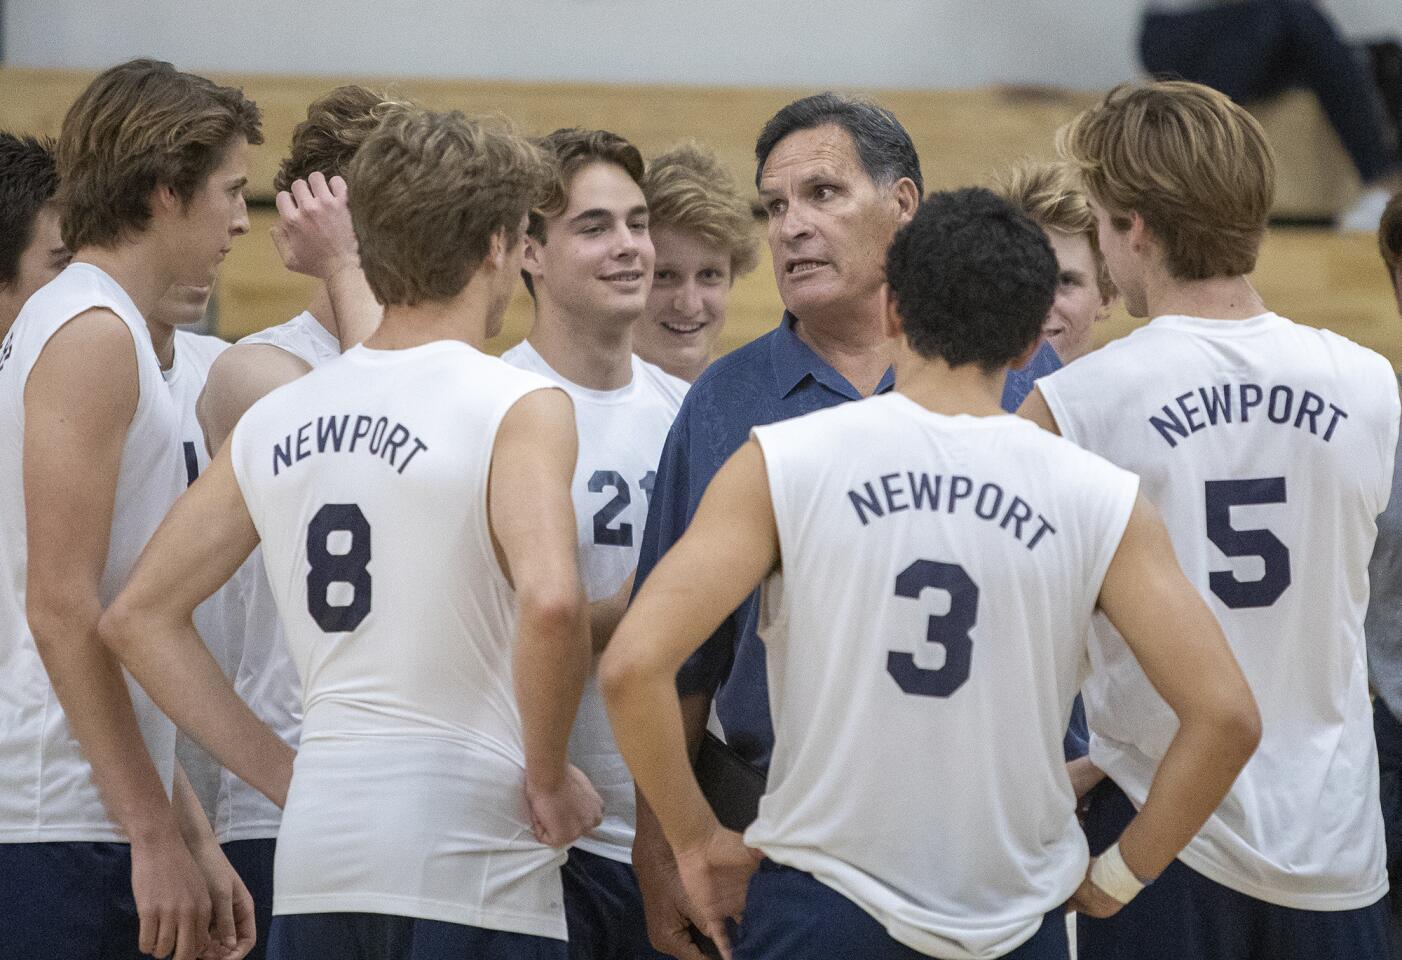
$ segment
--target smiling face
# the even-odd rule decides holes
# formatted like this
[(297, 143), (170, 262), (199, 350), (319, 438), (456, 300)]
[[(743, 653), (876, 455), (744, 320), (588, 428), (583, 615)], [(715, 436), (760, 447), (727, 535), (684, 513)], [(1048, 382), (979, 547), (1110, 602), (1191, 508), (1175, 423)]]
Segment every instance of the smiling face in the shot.
[(249, 225), (244, 193), (247, 182), (249, 144), (246, 139), (239, 135), (227, 148), (221, 161), (183, 207), (176, 201), (170, 216), (168, 249), (173, 263), (178, 264), (177, 283), (197, 287), (205, 285), (231, 248), (234, 239), (247, 233)]
[(693, 234), (662, 226), (651, 231), (656, 257), (652, 287), (648, 297), (645, 315), (634, 325), (634, 350), (640, 357), (687, 381), (694, 381), (708, 363), (726, 319), (726, 309), (732, 283), (730, 256), (728, 252)]
[(768, 217), (768, 234), (777, 285), (785, 306), (801, 319), (857, 313), (876, 298), (883, 283), (885, 253), (903, 217), (894, 186), (876, 185), (863, 168), (851, 137), (842, 127), (829, 124), (793, 132), (779, 141), (768, 156), (759, 183), (759, 197)]
[(1101, 297), (1096, 281), (1097, 271), (1096, 257), (1086, 234), (1073, 234), (1050, 227), (1045, 231), (1058, 260), (1058, 284), (1054, 301), (1043, 327), (1043, 334), (1064, 364), (1090, 352), (1092, 324), (1108, 310), (1108, 302)]
[(527, 238), (524, 267), (531, 277), (539, 304), (573, 318), (597, 320), (613, 325), (629, 326), (643, 314), (652, 278), (655, 252), (648, 231), (648, 212), (641, 189), (621, 166), (598, 161), (581, 168), (570, 181), (566, 209), (546, 222), (544, 243)]

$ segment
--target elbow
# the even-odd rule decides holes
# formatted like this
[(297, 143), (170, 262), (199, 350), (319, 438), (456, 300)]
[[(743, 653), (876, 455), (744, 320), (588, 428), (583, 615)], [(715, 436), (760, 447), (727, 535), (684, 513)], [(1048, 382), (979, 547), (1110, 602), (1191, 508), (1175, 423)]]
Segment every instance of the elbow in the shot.
[(53, 588), (31, 579), (26, 588), (26, 616), (39, 653), (43, 656), (55, 652), (75, 637), (80, 638), (90, 636), (101, 612), (100, 602), (96, 594), (74, 589)]
[(1258, 707), (1254, 699), (1248, 694), (1246, 702), (1238, 707), (1228, 725), (1230, 732), (1243, 758), (1243, 765), (1255, 753), (1262, 739), (1262, 723)]
[(1225, 699), (1212, 712), (1211, 724), (1222, 755), (1243, 766), (1249, 761), (1259, 745), (1262, 735), (1262, 724), (1258, 706), (1248, 688), (1243, 683), (1236, 695)]
[(597, 668), (597, 677), (601, 692), (607, 704), (611, 706), (629, 699), (638, 691), (663, 678), (665, 668), (648, 655), (646, 646), (640, 642), (624, 623), (617, 631), (614, 639), (604, 651)]
[(97, 625), (98, 635), (104, 647), (120, 660), (125, 661), (131, 650), (135, 638), (142, 635), (141, 621), (139, 613), (123, 593), (101, 615)]
[(584, 611), (582, 596), (576, 584), (552, 585), (525, 587), (518, 592), (520, 617), (523, 624), (528, 624), (537, 632), (541, 632), (554, 636), (583, 634), (578, 630)]

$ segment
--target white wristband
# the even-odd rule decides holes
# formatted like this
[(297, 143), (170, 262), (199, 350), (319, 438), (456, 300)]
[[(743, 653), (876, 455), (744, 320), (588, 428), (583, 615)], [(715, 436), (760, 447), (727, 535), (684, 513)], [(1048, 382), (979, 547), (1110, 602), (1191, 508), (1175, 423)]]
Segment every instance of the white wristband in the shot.
[(1105, 894), (1123, 905), (1129, 903), (1146, 885), (1125, 865), (1117, 842), (1104, 851), (1096, 860), (1090, 872), (1090, 881)]

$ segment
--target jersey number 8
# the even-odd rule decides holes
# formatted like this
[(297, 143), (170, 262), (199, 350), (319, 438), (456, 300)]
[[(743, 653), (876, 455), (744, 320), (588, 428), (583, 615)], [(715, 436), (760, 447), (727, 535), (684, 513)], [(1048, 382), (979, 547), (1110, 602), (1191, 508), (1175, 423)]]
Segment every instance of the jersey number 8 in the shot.
[[(309, 566), (306, 582), (309, 613), (324, 632), (337, 633), (355, 630), (370, 612), (372, 595), (372, 578), (367, 568), (371, 558), (371, 528), (358, 504), (325, 504), (315, 514), (308, 527), (306, 547)], [(328, 594), (331, 584), (348, 584), (354, 592), (348, 604), (331, 604)], [(331, 552), (331, 536), (337, 533), (347, 534), (350, 542), (344, 551)]]

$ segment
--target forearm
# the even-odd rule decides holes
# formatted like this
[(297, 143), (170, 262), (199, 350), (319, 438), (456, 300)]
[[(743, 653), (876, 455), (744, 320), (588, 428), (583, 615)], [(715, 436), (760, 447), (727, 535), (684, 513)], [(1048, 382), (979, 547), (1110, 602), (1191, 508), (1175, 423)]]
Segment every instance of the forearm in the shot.
[(179, 828), (155, 764), (144, 741), (121, 669), (100, 642), (97, 631), (98, 603), (95, 596), (88, 603), (73, 603), (60, 610), (58, 603), (46, 610), (44, 604), (31, 602), (29, 616), (39, 653), (65, 714), (67, 725), (93, 770), (93, 776), (107, 812), (133, 842), (174, 838)]
[(705, 697), (688, 696), (686, 711), (678, 699), (673, 676), (664, 671), (629, 670), (625, 675), (616, 675), (605, 691), (610, 718), (617, 744), (631, 770), (649, 816), (655, 816), (672, 849), (680, 849), (706, 836), (715, 825), (715, 818), (701, 792), (690, 763), (704, 733), (707, 707)]
[(235, 692), (187, 617), (138, 617), (114, 607), (102, 623), (103, 637), (161, 709), (226, 768), (281, 806), (285, 803), (295, 752), (250, 710)]
[[(689, 760), (694, 765), (705, 732), (712, 698), (704, 694), (688, 694), (679, 698), (684, 736)], [(634, 849), (652, 850), (655, 854), (670, 858), (671, 852), (661, 825), (641, 789), (636, 788), (636, 833)]]
[(1173, 861), (1221, 802), (1254, 749), (1255, 740), (1228, 720), (1224, 722), (1183, 722), (1161, 761), (1142, 809), (1121, 834), (1120, 844), (1125, 863), (1141, 878), (1154, 878)]
[(185, 770), (182, 765), (177, 762), (174, 773), (172, 796), (172, 806), (182, 835), (188, 848), (194, 851), (207, 844), (217, 844), (213, 831)]
[(634, 581), (634, 574), (630, 574), (619, 590), (609, 597), (589, 604), (588, 609), (592, 650), (596, 655), (605, 649), (626, 612)]
[(326, 281), (326, 287), (336, 319), (337, 335), (342, 351), (347, 350), (368, 338), (377, 328), (383, 317), (383, 308), (377, 301), (361, 269), (357, 258), (354, 262), (340, 266)]
[(576, 596), (574, 604), (537, 605), (528, 598), (522, 598), (514, 675), (517, 700), (521, 713), (528, 779), (536, 785), (547, 789), (558, 783), (566, 770), (568, 741), (591, 662), (582, 601)]

